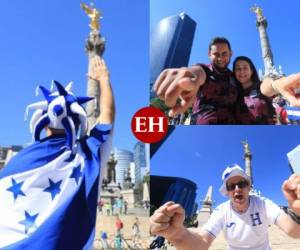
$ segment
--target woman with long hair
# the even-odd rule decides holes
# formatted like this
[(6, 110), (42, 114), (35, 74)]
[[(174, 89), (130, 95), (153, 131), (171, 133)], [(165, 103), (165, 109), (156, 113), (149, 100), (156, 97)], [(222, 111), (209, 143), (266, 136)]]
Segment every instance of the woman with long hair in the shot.
[(265, 96), (261, 93), (260, 88), (261, 81), (260, 81), (255, 67), (252, 61), (248, 57), (244, 56), (239, 56), (234, 60), (233, 65), (233, 71), (236, 81), (239, 93), (239, 97), (237, 102), (235, 114), (236, 114), (236, 120), (237, 124), (275, 124), (275, 110), (272, 104), (272, 100)]

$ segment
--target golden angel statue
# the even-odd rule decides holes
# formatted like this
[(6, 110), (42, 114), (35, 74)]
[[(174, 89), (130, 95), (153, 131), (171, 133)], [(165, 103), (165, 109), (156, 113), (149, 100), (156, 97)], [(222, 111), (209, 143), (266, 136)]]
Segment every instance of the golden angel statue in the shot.
[(255, 13), (256, 13), (257, 18), (262, 17), (263, 17), (262, 8), (259, 7), (255, 5), (249, 9), (254, 12)]
[(244, 147), (244, 152), (246, 153), (250, 153), (250, 148), (248, 143), (246, 139), (245, 141), (242, 141), (242, 143)]
[(100, 25), (99, 20), (102, 16), (101, 12), (96, 9), (95, 7), (91, 7), (83, 3), (80, 4), (81, 7), (86, 13), (91, 20), (89, 26), (92, 30), (99, 31), (100, 29)]

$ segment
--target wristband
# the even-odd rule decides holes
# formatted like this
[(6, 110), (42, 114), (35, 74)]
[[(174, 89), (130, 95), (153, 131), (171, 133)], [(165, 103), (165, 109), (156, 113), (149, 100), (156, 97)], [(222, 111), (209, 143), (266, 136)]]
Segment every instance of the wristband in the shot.
[(300, 216), (297, 215), (292, 211), (293, 210), (287, 207), (283, 207), (284, 212), (288, 215), (289, 215), (292, 220), (299, 225), (300, 225)]

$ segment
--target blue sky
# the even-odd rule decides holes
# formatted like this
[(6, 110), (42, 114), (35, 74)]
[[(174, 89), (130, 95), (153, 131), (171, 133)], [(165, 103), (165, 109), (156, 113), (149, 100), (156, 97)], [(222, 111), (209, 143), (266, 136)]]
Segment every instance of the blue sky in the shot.
[[(49, 87), (51, 80), (55, 79), (64, 84), (74, 80), (74, 92), (82, 95), (86, 94), (87, 57), (84, 51), (84, 45), (89, 31), (88, 18), (80, 7), (80, 0), (59, 0), (45, 1), (35, 0), (27, 1), (17, 0), (13, 1), (3, 0), (1, 4), (0, 27), (1, 32), (0, 49), (1, 53), (0, 64), (1, 71), (0, 78), (0, 91), (1, 95), (0, 102), (0, 115), (1, 119), (0, 128), (0, 145), (22, 144), (31, 141), (28, 125), (23, 118), (26, 105), (41, 100), (41, 97), (35, 97), (35, 88), (39, 84)], [(132, 0), (104, 0), (95, 2), (97, 7), (101, 9), (103, 14), (101, 33), (107, 41), (104, 57), (110, 70), (112, 83), (115, 95), (117, 112), (115, 129), (114, 146), (131, 150), (136, 140), (131, 132), (130, 125), (131, 118), (138, 109), (148, 105), (148, 83), (149, 79), (148, 62), (149, 6), (148, 1)]]
[(255, 0), (244, 0), (242, 1), (230, 0), (150, 0), (150, 31), (152, 31), (154, 26), (162, 19), (167, 16), (176, 15), (182, 12), (186, 13), (197, 22), (197, 27), (190, 59), (190, 65), (198, 62), (209, 63), (207, 54), (209, 41), (216, 36), (224, 36), (230, 40), (234, 54), (233, 57), (243, 55), (250, 57), (254, 62), (257, 68), (263, 68), (259, 36), (258, 31), (255, 24), (256, 20), (255, 14), (249, 10), (255, 3), (263, 8), (263, 14), (268, 18), (268, 32), (274, 57), (275, 65), (282, 65), (284, 73), (289, 74), (300, 71), (299, 65), (300, 49), (299, 39), (300, 35), (298, 31), (300, 27), (299, 11), (300, 3), (298, 0), (277, 1)]
[(193, 181), (198, 185), (197, 200), (203, 199), (206, 194), (209, 185), (213, 185), (213, 199), (219, 204), (227, 199), (217, 192), (221, 184), (221, 176), (226, 166), (235, 162), (244, 168), (244, 161), (243, 157), (244, 153), (241, 141), (248, 140), (253, 157), (252, 161), (254, 184), (255, 188), (261, 191), (263, 196), (271, 199), (279, 204), (285, 204), (285, 200), (281, 191), (282, 182), (290, 176), (291, 172), (288, 166), (288, 162), (286, 154), (300, 144), (299, 126), (178, 126), (152, 158), (151, 161), (151, 174), (165, 176), (169, 175), (181, 177), (189, 179)]

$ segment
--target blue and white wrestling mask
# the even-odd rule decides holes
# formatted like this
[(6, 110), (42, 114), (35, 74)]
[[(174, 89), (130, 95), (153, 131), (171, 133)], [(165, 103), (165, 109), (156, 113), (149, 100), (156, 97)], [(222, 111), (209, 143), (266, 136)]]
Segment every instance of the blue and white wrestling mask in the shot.
[(66, 147), (73, 151), (76, 142), (78, 129), (80, 132), (79, 139), (85, 136), (87, 132), (87, 115), (84, 109), (81, 105), (93, 99), (93, 97), (77, 97), (71, 92), (72, 82), (71, 82), (64, 88), (58, 81), (53, 81), (58, 91), (52, 92), (40, 85), (39, 88), (42, 92), (46, 100), (28, 105), (26, 109), (25, 119), (26, 120), (30, 109), (35, 109), (30, 122), (30, 130), (35, 141), (40, 141), (40, 135), (43, 129), (47, 127), (55, 129), (64, 130), (66, 134)]

